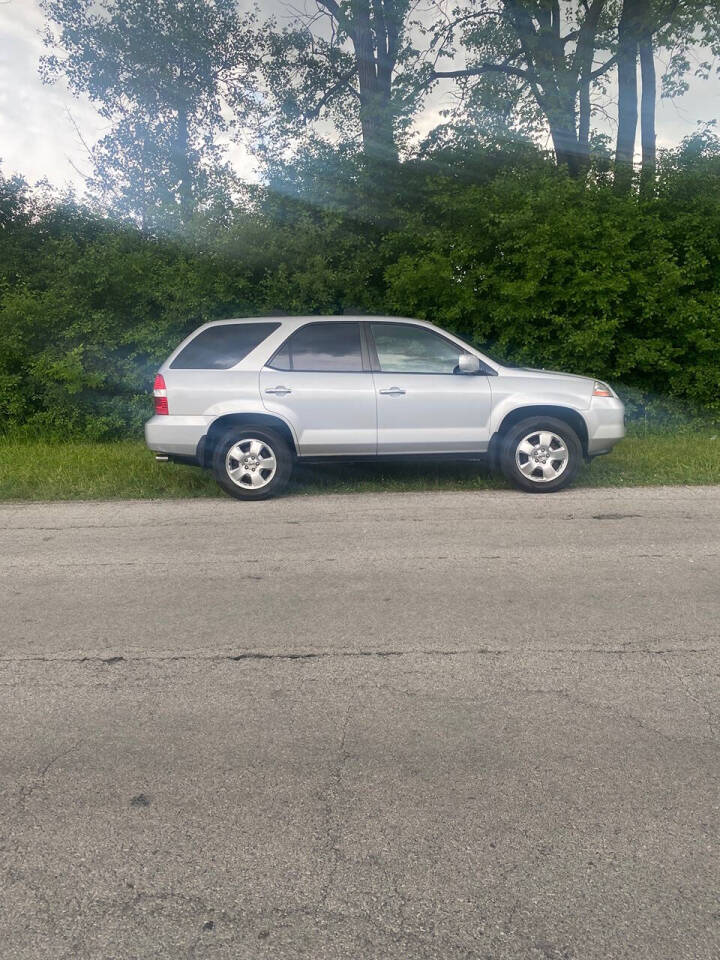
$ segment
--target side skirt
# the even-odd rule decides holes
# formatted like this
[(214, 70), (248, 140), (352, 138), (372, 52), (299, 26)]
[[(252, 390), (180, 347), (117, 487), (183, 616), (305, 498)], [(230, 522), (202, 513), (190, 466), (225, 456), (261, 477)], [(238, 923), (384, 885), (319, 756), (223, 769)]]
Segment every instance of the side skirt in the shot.
[(325, 456), (297, 456), (297, 463), (336, 463), (341, 462), (345, 463), (392, 462), (436, 462), (440, 461), (455, 462), (461, 461), (480, 462), (487, 462), (491, 456), (489, 452), (474, 452), (470, 453), (404, 454), (331, 455)]

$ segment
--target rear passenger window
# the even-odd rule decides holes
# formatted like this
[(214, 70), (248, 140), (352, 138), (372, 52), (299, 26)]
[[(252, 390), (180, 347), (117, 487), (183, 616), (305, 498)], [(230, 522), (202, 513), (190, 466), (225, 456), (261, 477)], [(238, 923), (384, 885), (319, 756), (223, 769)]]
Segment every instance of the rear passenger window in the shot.
[(362, 372), (363, 368), (360, 329), (359, 323), (350, 322), (323, 322), (309, 324), (297, 330), (276, 353), (268, 365), (275, 370), (318, 372)]
[(274, 331), (278, 329), (280, 323), (249, 323), (223, 324), (205, 329), (183, 348), (170, 365), (171, 369), (227, 369), (234, 366), (244, 358)]

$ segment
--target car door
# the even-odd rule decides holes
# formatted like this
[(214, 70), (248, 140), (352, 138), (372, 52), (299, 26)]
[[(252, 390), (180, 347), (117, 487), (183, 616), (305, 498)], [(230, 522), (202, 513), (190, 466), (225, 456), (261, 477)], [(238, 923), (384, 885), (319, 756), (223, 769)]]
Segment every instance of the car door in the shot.
[(407, 453), (469, 453), (487, 451), (490, 437), (491, 390), (488, 375), (484, 372), (468, 375), (458, 373), (459, 356), (465, 352), (462, 347), (430, 329), (416, 323), (369, 322), (371, 353), (377, 402), (378, 432), (378, 454)]
[(366, 455), (376, 453), (377, 426), (376, 403), (373, 377), (359, 321), (312, 321), (297, 329), (279, 349), (260, 372), (260, 392), (263, 404), (269, 412), (278, 414), (290, 423), (295, 432), (301, 457), (349, 454)]

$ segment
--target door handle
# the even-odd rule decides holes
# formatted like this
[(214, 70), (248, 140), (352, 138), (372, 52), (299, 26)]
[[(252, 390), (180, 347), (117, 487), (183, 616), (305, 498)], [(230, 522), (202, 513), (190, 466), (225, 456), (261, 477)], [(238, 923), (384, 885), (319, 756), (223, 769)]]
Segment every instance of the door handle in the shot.
[(379, 390), (379, 394), (393, 396), (397, 396), (404, 395), (407, 393), (404, 389), (394, 386), (393, 387)]
[(274, 388), (266, 388), (264, 393), (274, 395), (283, 396), (288, 394), (292, 392), (291, 389), (284, 386), (278, 386)]

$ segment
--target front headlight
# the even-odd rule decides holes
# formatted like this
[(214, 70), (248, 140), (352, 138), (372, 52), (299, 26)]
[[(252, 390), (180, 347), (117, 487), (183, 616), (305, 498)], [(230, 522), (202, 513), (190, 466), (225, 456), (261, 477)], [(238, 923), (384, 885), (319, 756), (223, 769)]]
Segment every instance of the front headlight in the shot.
[(609, 385), (601, 381), (595, 380), (592, 395), (594, 397), (613, 397), (614, 394)]

